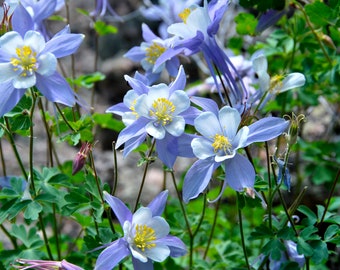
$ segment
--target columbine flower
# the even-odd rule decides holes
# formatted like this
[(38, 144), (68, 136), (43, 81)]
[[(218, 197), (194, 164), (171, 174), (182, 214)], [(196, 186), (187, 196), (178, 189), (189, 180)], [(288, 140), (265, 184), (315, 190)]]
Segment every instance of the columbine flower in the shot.
[(159, 27), (159, 34), (164, 38), (168, 37), (167, 28), (171, 24), (182, 21), (178, 15), (185, 9), (185, 8), (195, 4), (199, 4), (202, 0), (162, 0), (158, 1), (158, 5), (153, 4), (150, 0), (143, 0), (146, 7), (142, 6), (140, 10), (142, 15), (149, 20), (153, 20), (162, 21)]
[(84, 37), (82, 34), (69, 34), (67, 28), (54, 36), (50, 41), (46, 42), (40, 33), (32, 30), (26, 32), (24, 36), (14, 31), (8, 32), (0, 38), (0, 94), (2, 98), (0, 102), (0, 116), (10, 111), (19, 101), (27, 89), (36, 86), (41, 93), (50, 101), (61, 103), (67, 106), (73, 106), (76, 101), (74, 93), (66, 81), (57, 71), (57, 58), (69, 55), (75, 52), (80, 45)]
[(91, 11), (90, 14), (92, 16), (96, 18), (105, 16), (107, 12), (114, 17), (118, 19), (116, 20), (122, 21), (122, 19), (114, 10), (110, 4), (108, 0), (96, 0), (96, 6), (95, 10)]
[[(127, 92), (123, 102), (109, 108), (106, 112), (112, 112), (121, 115), (123, 122), (128, 126), (120, 132), (116, 145), (117, 149), (124, 143), (124, 158), (134, 149), (143, 142), (147, 134), (156, 139), (156, 147), (159, 157), (165, 165), (171, 168), (177, 156), (191, 157), (194, 155), (189, 147), (184, 147), (185, 145), (189, 146), (193, 135), (188, 135), (182, 136), (184, 133), (185, 124), (193, 124), (193, 120), (198, 114), (198, 110), (190, 106), (190, 101), (188, 96), (183, 90), (186, 83), (186, 78), (183, 67), (180, 67), (177, 77), (169, 86), (162, 83), (157, 85), (149, 86), (145, 85), (142, 81), (126, 76), (126, 78), (133, 89)], [(172, 147), (172, 151), (168, 152), (164, 149), (168, 149)], [(176, 149), (176, 146), (182, 146), (182, 149)]]
[[(184, 9), (179, 15), (183, 22), (179, 23), (175, 23), (169, 26), (168, 32), (177, 38), (172, 49), (163, 53), (156, 62), (156, 67), (168, 59), (178, 54), (183, 53), (186, 55), (191, 55), (200, 52), (202, 52), (220, 95), (223, 102), (224, 100), (222, 96), (220, 84), (218, 82), (216, 74), (216, 69), (218, 69), (227, 84), (229, 93), (228, 94), (231, 105), (244, 103), (248, 94), (236, 69), (224, 51), (217, 43), (215, 36), (218, 30), (220, 21), (228, 7), (230, 0), (213, 0), (208, 4), (206, 0), (203, 7), (193, 5)], [(231, 71), (235, 72), (237, 80), (236, 80)]]
[(19, 259), (15, 261), (17, 262), (24, 265), (13, 265), (14, 268), (19, 269), (26, 270), (26, 269), (47, 270), (57, 270), (55, 269), (64, 270), (83, 270), (83, 268), (77, 266), (66, 261), (67, 260), (57, 261), (53, 261), (37, 260)]
[(239, 192), (245, 189), (253, 189), (255, 178), (255, 172), (253, 167), (247, 158), (237, 153), (238, 149), (245, 147), (254, 142), (263, 142), (274, 138), (280, 135), (288, 126), (289, 122), (281, 118), (269, 117), (260, 120), (249, 126), (245, 126), (239, 129), (241, 117), (237, 110), (228, 106), (224, 106), (219, 112), (204, 112), (195, 119), (195, 128), (204, 137), (194, 138), (191, 144), (194, 154), (199, 160), (194, 163), (187, 173), (185, 177), (183, 189), (183, 199), (186, 203), (191, 199), (196, 198), (207, 186), (215, 169), (224, 164), (225, 172), (224, 186), (219, 196), (222, 194), (227, 184), (234, 190)]
[(295, 72), (284, 76), (282, 75), (278, 75), (271, 78), (267, 72), (268, 64), (266, 57), (262, 51), (257, 51), (252, 55), (253, 68), (257, 75), (259, 88), (251, 98), (251, 102), (255, 102), (261, 99), (266, 94), (265, 98), (261, 102), (261, 107), (271, 98), (276, 95), (291, 89), (303, 86), (305, 83), (305, 76), (301, 73)]
[(166, 200), (168, 195), (168, 191), (163, 191), (146, 207), (140, 207), (133, 215), (121, 200), (104, 192), (105, 199), (111, 207), (124, 231), (124, 236), (113, 242), (101, 252), (97, 260), (95, 270), (106, 270), (111, 269), (117, 265), (123, 259), (128, 255), (132, 255), (134, 269), (153, 269), (153, 261), (160, 262), (164, 261), (168, 256), (175, 257), (186, 255), (186, 248), (184, 244), (179, 238), (169, 235), (170, 228), (165, 219), (160, 216), (165, 208)]
[(146, 72), (146, 76), (148, 79), (150, 84), (157, 80), (160, 76), (162, 71), (166, 68), (170, 76), (175, 77), (178, 71), (180, 63), (176, 56), (171, 58), (167, 60), (159, 66), (155, 67), (155, 64), (157, 60), (167, 49), (171, 47), (173, 40), (173, 38), (163, 40), (155, 35), (146, 24), (142, 24), (143, 39), (146, 41), (141, 43), (141, 46), (136, 46), (129, 50), (124, 56), (135, 62), (140, 62), (143, 68)]

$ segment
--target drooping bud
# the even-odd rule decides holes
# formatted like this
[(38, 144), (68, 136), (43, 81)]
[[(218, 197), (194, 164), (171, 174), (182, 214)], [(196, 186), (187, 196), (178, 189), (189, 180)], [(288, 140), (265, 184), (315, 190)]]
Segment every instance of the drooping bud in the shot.
[(291, 118), (289, 115), (288, 117), (290, 121), (290, 126), (287, 134), (286, 135), (287, 144), (291, 146), (292, 145), (296, 143), (297, 141), (299, 130), (300, 125), (301, 121), (305, 120), (305, 115), (301, 114), (297, 116), (293, 113), (292, 114)]
[(92, 151), (92, 144), (88, 142), (84, 142), (86, 143), (83, 143), (73, 162), (72, 176), (78, 172), (82, 169), (85, 164), (87, 157), (90, 151)]

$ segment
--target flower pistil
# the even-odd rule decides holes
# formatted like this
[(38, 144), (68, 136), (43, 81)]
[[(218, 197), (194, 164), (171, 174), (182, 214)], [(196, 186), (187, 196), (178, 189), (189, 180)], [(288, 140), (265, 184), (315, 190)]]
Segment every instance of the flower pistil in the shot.
[(232, 146), (229, 140), (226, 136), (220, 134), (216, 134), (214, 137), (214, 141), (212, 144), (215, 153), (221, 150), (226, 154), (230, 154), (230, 150)]
[(157, 121), (157, 123), (162, 125), (165, 126), (172, 122), (172, 115), (174, 112), (176, 108), (173, 103), (169, 100), (165, 98), (159, 98), (154, 101), (152, 105), (152, 109), (149, 112), (150, 116), (152, 117), (156, 117)]
[(164, 53), (166, 49), (162, 46), (154, 42), (147, 48), (146, 49), (146, 61), (153, 65), (154, 65), (159, 57)]
[(20, 69), (21, 69), (21, 73), (20, 76), (23, 77), (31, 76), (37, 69), (37, 61), (36, 57), (37, 53), (32, 50), (30, 46), (21, 46), (23, 47), (16, 48), (16, 50), (17, 58), (13, 57), (12, 57), (10, 62), (13, 66), (13, 70), (16, 71)]
[(136, 233), (134, 239), (134, 244), (143, 252), (147, 249), (155, 248), (156, 244), (152, 242), (156, 240), (155, 232), (154, 229), (151, 228), (146, 225), (138, 225), (137, 223), (136, 228)]

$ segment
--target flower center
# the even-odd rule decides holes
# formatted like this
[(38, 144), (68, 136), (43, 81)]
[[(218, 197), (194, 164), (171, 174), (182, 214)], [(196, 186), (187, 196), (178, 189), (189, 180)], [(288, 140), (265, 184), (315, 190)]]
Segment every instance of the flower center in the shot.
[(276, 75), (272, 77), (270, 81), (269, 91), (271, 92), (275, 92), (275, 90), (281, 88), (282, 86), (282, 81), (284, 77), (283, 75)]
[(174, 113), (175, 109), (176, 108), (172, 102), (165, 98), (158, 98), (153, 102), (151, 110), (149, 111), (149, 115), (156, 118), (157, 119), (157, 123), (162, 125), (164, 126), (172, 122), (172, 114)]
[(185, 8), (182, 12), (177, 15), (182, 19), (182, 20), (185, 24), (187, 20), (187, 19), (189, 16), (191, 12), (191, 9), (189, 8)]
[(20, 76), (24, 77), (31, 76), (37, 69), (37, 65), (36, 52), (32, 51), (33, 50), (29, 47), (31, 46), (22, 46), (24, 47), (16, 48), (16, 50), (17, 58), (13, 57), (12, 57), (10, 62), (13, 66), (13, 70), (16, 71), (20, 69), (22, 71), (21, 72)]
[(138, 118), (139, 116), (137, 112), (136, 113), (135, 107), (137, 100), (136, 98), (131, 104), (130, 108), (128, 108), (132, 111), (133, 115), (137, 116), (135, 117)]
[(150, 63), (151, 64), (155, 64), (155, 63), (159, 57), (159, 56), (163, 54), (166, 49), (160, 45), (154, 42), (147, 48), (146, 49), (146, 61)]
[(212, 144), (215, 153), (221, 150), (226, 154), (229, 154), (232, 146), (228, 138), (222, 135), (218, 134), (217, 133), (214, 137), (214, 141)]
[(134, 239), (134, 244), (140, 249), (141, 249), (144, 253), (145, 249), (150, 249), (156, 246), (156, 244), (152, 242), (157, 239), (156, 238), (154, 229), (151, 228), (146, 225), (138, 225), (137, 223), (136, 228), (136, 233)]

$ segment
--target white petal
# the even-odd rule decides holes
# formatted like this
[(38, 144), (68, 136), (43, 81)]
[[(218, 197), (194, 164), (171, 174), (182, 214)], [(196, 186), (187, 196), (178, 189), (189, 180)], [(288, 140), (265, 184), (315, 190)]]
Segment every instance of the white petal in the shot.
[(12, 64), (8, 63), (0, 63), (0, 71), (1, 69), (0, 76), (0, 82), (4, 82), (8, 80), (14, 79), (17, 75), (18, 77), (18, 73), (20, 73), (20, 71), (14, 71), (13, 68)]
[(282, 86), (279, 92), (283, 92), (293, 88), (300, 87), (304, 85), (306, 80), (304, 75), (301, 73), (291, 73), (286, 76), (282, 82)]
[(170, 250), (168, 246), (160, 244), (157, 243), (155, 248), (145, 250), (145, 255), (152, 260), (157, 262), (161, 262), (165, 260), (170, 254)]
[(212, 141), (208, 140), (204, 138), (194, 138), (191, 143), (192, 148), (195, 156), (200, 159), (205, 159), (212, 156), (216, 155), (212, 146)]
[(39, 32), (33, 31), (29, 31), (25, 34), (24, 39), (24, 44), (32, 48), (35, 52), (39, 53), (43, 50), (45, 46), (45, 42), (44, 38)]
[(139, 260), (144, 263), (147, 262), (148, 258), (142, 253), (141, 252), (139, 249), (134, 249), (133, 246), (130, 246), (130, 250), (132, 254), (133, 257)]
[(49, 76), (53, 74), (56, 70), (57, 64), (57, 60), (53, 54), (52, 53), (48, 53), (39, 56), (38, 61), (39, 65), (37, 71), (40, 74), (44, 76)]
[(173, 117), (173, 119), (171, 123), (163, 127), (170, 133), (170, 134), (176, 137), (177, 137), (183, 134), (185, 127), (185, 121), (183, 117), (181, 116), (175, 116), (177, 117)]
[(226, 135), (229, 140), (232, 141), (236, 134), (241, 120), (241, 116), (237, 110), (228, 106), (224, 106), (220, 111), (219, 114), (219, 118), (220, 124), (224, 132), (223, 134)]
[(186, 92), (180, 90), (174, 92), (169, 99), (173, 104), (174, 104), (175, 108), (174, 114), (176, 115), (188, 109), (190, 105), (190, 101), (188, 96), (186, 93)]
[(1, 49), (12, 56), (16, 56), (16, 48), (18, 47), (22, 47), (24, 44), (23, 40), (19, 33), (13, 31), (7, 33), (0, 38), (0, 45)]
[(132, 221), (133, 227), (138, 224), (146, 224), (152, 217), (152, 213), (150, 209), (146, 207), (141, 207), (133, 214)]
[(159, 216), (155, 216), (146, 223), (147, 226), (152, 228), (155, 232), (156, 238), (157, 239), (164, 237), (168, 235), (170, 231), (170, 227), (164, 218), (163, 218)]
[(14, 88), (20, 89), (24, 89), (32, 87), (36, 84), (36, 77), (34, 73), (33, 75), (25, 77), (21, 76), (18, 76), (14, 78), (13, 83)]
[(195, 119), (194, 124), (197, 131), (205, 137), (212, 140), (216, 134), (223, 134), (220, 123), (217, 117), (214, 113), (210, 112), (203, 112)]
[(153, 122), (149, 122), (146, 126), (145, 128), (147, 133), (151, 136), (155, 138), (160, 140), (164, 138), (166, 133), (166, 132), (165, 128), (161, 125), (155, 125), (155, 123)]
[(248, 137), (249, 132), (249, 128), (246, 126), (244, 126), (238, 131), (232, 142), (232, 146), (234, 150), (236, 150), (240, 148), (243, 148), (246, 144)]

